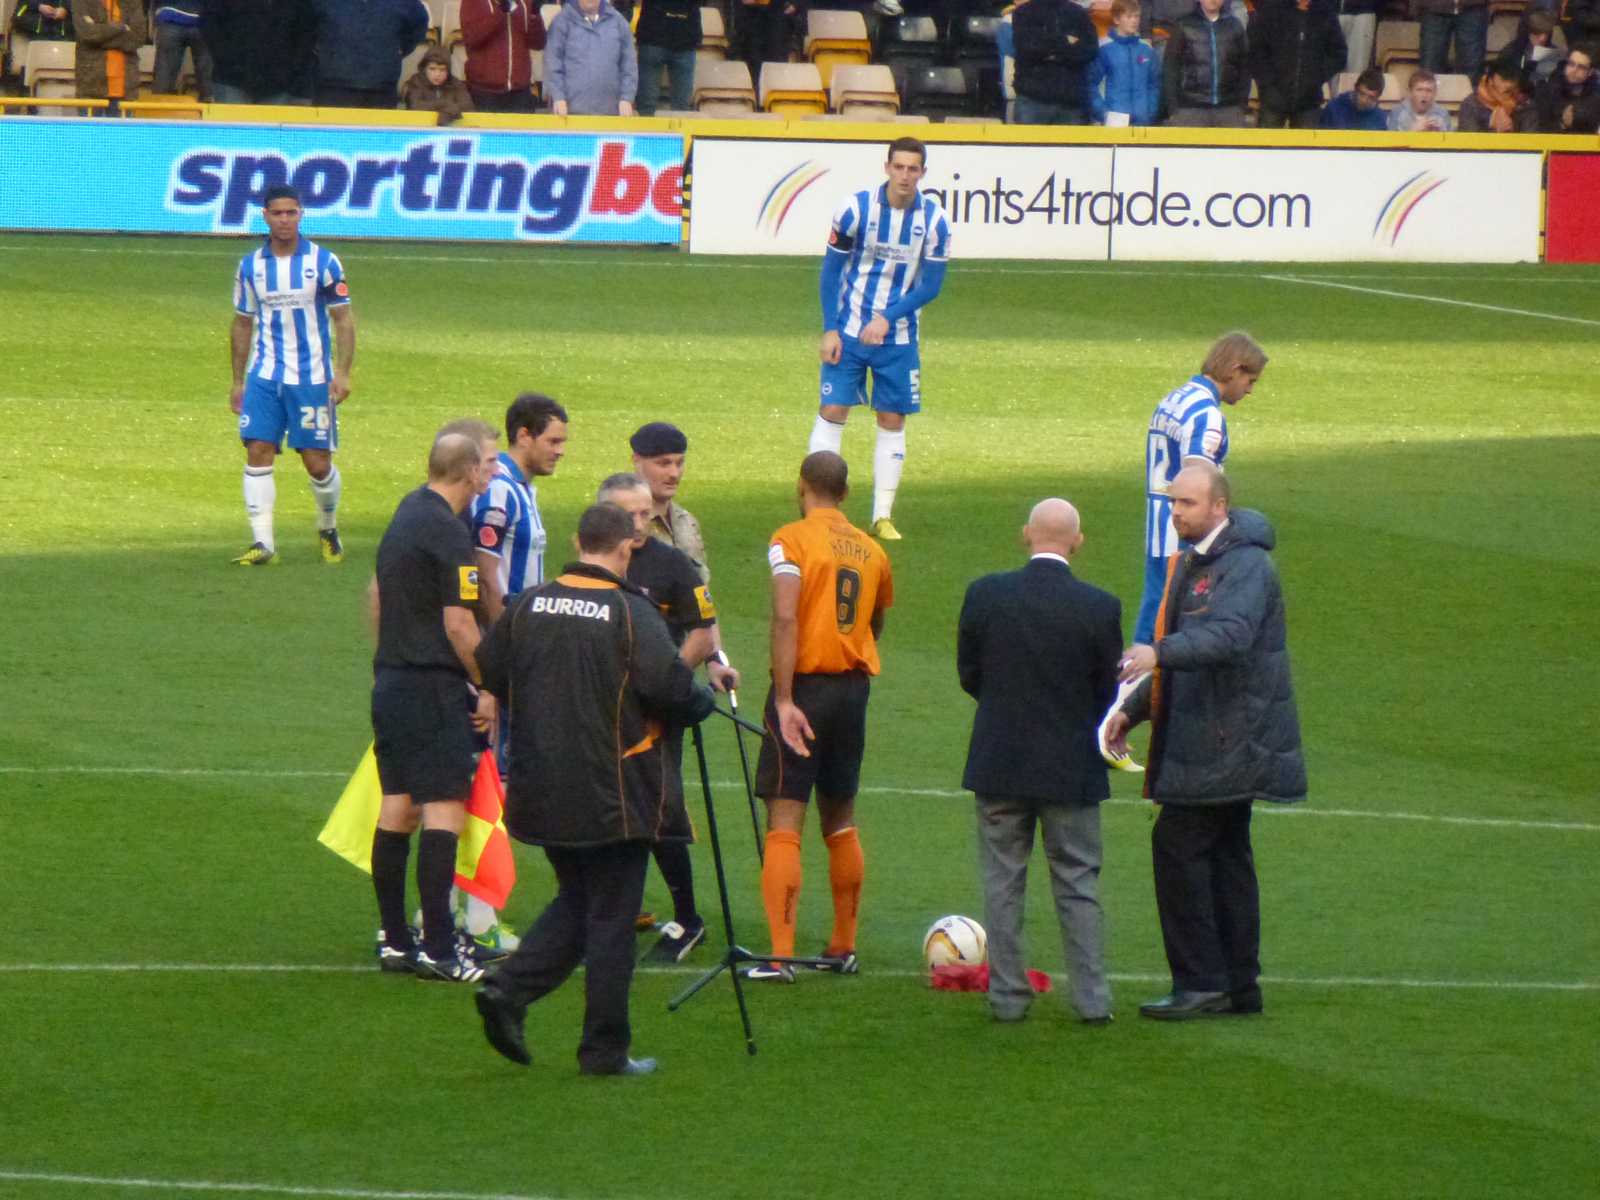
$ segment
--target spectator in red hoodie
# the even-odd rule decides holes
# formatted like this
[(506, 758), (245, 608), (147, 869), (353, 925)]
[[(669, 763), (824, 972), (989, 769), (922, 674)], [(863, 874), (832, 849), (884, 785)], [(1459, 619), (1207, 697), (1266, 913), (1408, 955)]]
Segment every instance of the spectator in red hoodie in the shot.
[(477, 110), (495, 112), (536, 112), (537, 105), (531, 89), (532, 78), (530, 52), (546, 46), (546, 32), (535, 0), (462, 0), (460, 11), (461, 29), (467, 56), (465, 80)]

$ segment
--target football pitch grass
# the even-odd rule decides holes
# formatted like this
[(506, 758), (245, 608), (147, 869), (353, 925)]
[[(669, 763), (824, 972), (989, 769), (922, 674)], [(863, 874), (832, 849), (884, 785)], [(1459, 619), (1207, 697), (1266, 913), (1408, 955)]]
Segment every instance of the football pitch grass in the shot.
[[(361, 605), (377, 539), (444, 419), (499, 415), (518, 390), (548, 390), (572, 412), (570, 454), (540, 492), (555, 564), (598, 480), (627, 466), (626, 435), (643, 420), (672, 419), (691, 437), (684, 500), (705, 525), (726, 639), (752, 710), (765, 694), (766, 536), (788, 518), (815, 401), (816, 264), (574, 249), (547, 251), (342, 244), (360, 335), (353, 397), (340, 410), (346, 563), (323, 567), (299, 462), (279, 464), (279, 568), (244, 571), (227, 562), (248, 543), (226, 364), (229, 282), (242, 242), (1, 237), (0, 484), (7, 659), (0, 690), (1, 879), (11, 915), (0, 948), (6, 1065), (0, 1072), (0, 1196), (36, 1199), (156, 1194), (672, 1200), (827, 1196), (1546, 1197), (1592, 1194), (1597, 1179), (1600, 819), (1593, 640), (1600, 270), (1544, 267), (957, 264), (924, 324), (925, 413), (913, 419), (893, 559), (897, 588), (874, 692), (859, 821), (868, 862), (858, 976), (748, 989), (760, 1054), (747, 1058), (726, 980), (669, 1016), (665, 1002), (717, 956), (720, 928), (682, 970), (641, 972), (634, 988), (635, 1048), (663, 1064), (645, 1081), (578, 1078), (579, 979), (530, 1011), (531, 1070), (510, 1066), (484, 1044), (468, 991), (378, 975), (370, 884), (314, 838), (369, 738), (370, 647)], [(1292, 812), (1257, 810), (1267, 1015), (1172, 1026), (1138, 1020), (1137, 1004), (1166, 990), (1138, 780), (1114, 778), (1102, 881), (1118, 1022), (1093, 1030), (1071, 1020), (1059, 987), (1016, 1026), (991, 1024), (982, 997), (931, 992), (918, 972), (921, 933), (940, 914), (981, 914), (970, 800), (959, 788), (972, 707), (954, 679), (954, 621), (968, 580), (1021, 561), (1017, 530), (1037, 498), (1065, 494), (1083, 510), (1087, 539), (1074, 570), (1121, 596), (1130, 629), (1141, 569), (1143, 429), (1152, 406), (1228, 327), (1249, 328), (1273, 357), (1257, 393), (1229, 413), (1235, 498), (1275, 522), (1312, 795)], [(729, 726), (705, 729), (740, 941), (765, 945), (751, 829)], [(806, 832), (800, 948), (820, 948), (830, 925), (825, 859), (814, 827)], [(1035, 859), (1028, 920), (1031, 965), (1062, 969), (1041, 862)], [(542, 856), (522, 846), (511, 920), (526, 923), (552, 891)], [(858, 524), (868, 517), (872, 437), (861, 413), (845, 433)], [(710, 854), (695, 847), (702, 911), (716, 912)], [(669, 908), (653, 872), (648, 904)]]

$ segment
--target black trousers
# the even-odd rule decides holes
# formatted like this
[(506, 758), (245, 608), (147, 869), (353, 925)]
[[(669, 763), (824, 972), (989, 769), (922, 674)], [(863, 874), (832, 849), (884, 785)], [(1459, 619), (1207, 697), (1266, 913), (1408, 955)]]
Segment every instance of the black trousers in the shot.
[(1156, 896), (1165, 949), (1175, 988), (1180, 990), (1227, 991), (1247, 1001), (1258, 997), (1260, 925), (1258, 888), (1250, 839), (1251, 806), (1249, 802), (1212, 806), (1162, 805), (1151, 835)]
[(581, 963), (586, 963), (586, 1002), (583, 1034), (577, 1054), (581, 1070), (610, 1073), (626, 1063), (630, 1043), (629, 996), (636, 949), (635, 921), (641, 904), (650, 850), (648, 842), (630, 842), (584, 849), (546, 848), (545, 852), (557, 878), (558, 893), (523, 936), (519, 948), (492, 972), (491, 982), (512, 1004), (527, 1005), (559, 987)]

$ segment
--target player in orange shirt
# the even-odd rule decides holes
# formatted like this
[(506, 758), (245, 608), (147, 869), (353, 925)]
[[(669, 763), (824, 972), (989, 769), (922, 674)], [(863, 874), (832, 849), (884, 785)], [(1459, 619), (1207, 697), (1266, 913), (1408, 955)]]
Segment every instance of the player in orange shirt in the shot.
[[(832, 451), (816, 451), (803, 460), (797, 485), (802, 519), (779, 528), (768, 546), (773, 582), (771, 641), (772, 684), (764, 711), (768, 735), (760, 752), (755, 791), (764, 799), (769, 817), (761, 884), (775, 958), (793, 957), (801, 868), (800, 839), (811, 791), (816, 790), (821, 826), (828, 849), (835, 922), (821, 969), (853, 974), (859, 969), (854, 951), (864, 860), (854, 821), (854, 806), (865, 743), (865, 718), (871, 677), (880, 671), (877, 644), (893, 594), (889, 562), (881, 546), (846, 520), (839, 507), (848, 492), (846, 462)], [(745, 972), (748, 979), (794, 982), (793, 967), (781, 961), (756, 964)]]

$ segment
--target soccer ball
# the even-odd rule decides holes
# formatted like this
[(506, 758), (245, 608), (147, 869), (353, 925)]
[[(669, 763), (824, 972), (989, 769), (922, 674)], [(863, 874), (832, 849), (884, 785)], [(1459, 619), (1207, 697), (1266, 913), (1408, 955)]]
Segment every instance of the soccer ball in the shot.
[(987, 938), (983, 927), (970, 918), (958, 915), (949, 915), (941, 918), (930, 927), (924, 939), (923, 950), (924, 961), (929, 970), (941, 965), (956, 964), (975, 966), (987, 961)]

